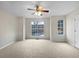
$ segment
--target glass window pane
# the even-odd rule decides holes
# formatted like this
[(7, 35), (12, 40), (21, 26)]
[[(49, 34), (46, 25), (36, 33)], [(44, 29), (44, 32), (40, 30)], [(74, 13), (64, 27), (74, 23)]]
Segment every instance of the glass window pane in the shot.
[(44, 36), (44, 22), (43, 21), (39, 22), (41, 21), (34, 21), (30, 24), (32, 24), (32, 36)]
[(63, 35), (63, 20), (58, 20), (58, 35)]

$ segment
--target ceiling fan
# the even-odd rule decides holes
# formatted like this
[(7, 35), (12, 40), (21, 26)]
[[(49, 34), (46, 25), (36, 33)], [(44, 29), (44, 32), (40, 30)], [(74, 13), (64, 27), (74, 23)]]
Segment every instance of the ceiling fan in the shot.
[(34, 14), (42, 16), (42, 13), (49, 13), (49, 10), (45, 9), (44, 7), (40, 5), (36, 5), (34, 9), (30, 8), (27, 8), (27, 10), (31, 10), (36, 12)]

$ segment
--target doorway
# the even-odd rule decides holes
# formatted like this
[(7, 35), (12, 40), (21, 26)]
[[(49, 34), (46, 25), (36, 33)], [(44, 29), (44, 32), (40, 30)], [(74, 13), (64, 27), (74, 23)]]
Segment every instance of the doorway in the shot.
[(75, 47), (79, 48), (79, 16), (77, 16), (74, 20), (74, 43)]

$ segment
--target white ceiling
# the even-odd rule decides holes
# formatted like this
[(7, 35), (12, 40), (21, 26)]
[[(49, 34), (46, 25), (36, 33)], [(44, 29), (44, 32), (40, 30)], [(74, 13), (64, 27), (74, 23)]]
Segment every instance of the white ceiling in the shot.
[[(33, 1), (7, 1), (1, 2), (0, 0), (0, 10), (1, 8), (15, 15), (16, 16), (21, 16), (30, 17), (28, 18), (33, 17), (39, 17), (35, 15), (33, 15), (31, 14), (35, 12), (34, 11), (30, 11), (26, 9), (29, 8), (35, 8), (35, 5), (39, 3), (45, 8), (49, 10), (49, 13), (44, 13), (42, 17), (56, 16), (58, 16), (65, 15), (69, 13), (77, 8), (78, 8), (79, 4), (79, 2), (77, 1), (39, 1), (41, 2)], [(41, 17), (41, 16), (40, 15), (40, 17)]]

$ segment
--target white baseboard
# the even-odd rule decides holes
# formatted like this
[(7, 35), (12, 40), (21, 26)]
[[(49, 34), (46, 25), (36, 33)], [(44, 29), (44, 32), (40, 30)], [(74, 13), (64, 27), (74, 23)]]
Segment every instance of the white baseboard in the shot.
[(11, 42), (1, 47), (0, 48), (1, 49), (2, 49), (16, 42), (14, 41)]

